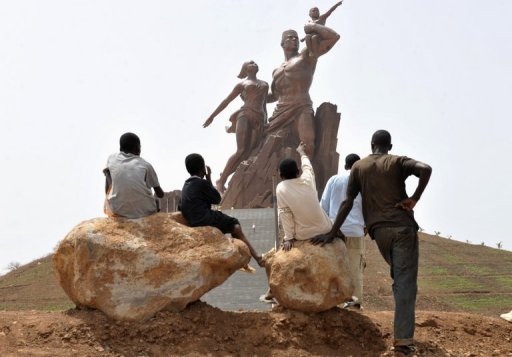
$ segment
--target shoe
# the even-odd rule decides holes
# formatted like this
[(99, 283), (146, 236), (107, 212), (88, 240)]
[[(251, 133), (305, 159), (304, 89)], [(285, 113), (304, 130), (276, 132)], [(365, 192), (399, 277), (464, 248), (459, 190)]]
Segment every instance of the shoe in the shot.
[(394, 346), (394, 356), (397, 357), (416, 357), (416, 349), (414, 345), (402, 345), (398, 346)]
[(345, 309), (352, 307), (357, 309), (362, 310), (362, 307), (360, 303), (358, 298), (356, 296), (352, 296), (352, 300), (344, 303), (343, 306), (344, 310)]
[(270, 303), (275, 304), (276, 302), (274, 298), (270, 297), (269, 297), (265, 294), (264, 294), (259, 297), (259, 301), (266, 303)]
[(500, 315), (501, 318), (509, 322), (512, 322), (512, 311), (511, 311), (508, 313)]

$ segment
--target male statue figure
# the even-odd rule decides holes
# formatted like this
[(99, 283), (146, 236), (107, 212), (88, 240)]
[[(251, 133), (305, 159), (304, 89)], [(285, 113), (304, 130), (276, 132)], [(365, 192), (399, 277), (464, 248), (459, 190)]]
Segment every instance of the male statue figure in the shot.
[(299, 40), (297, 32), (293, 30), (283, 31), (281, 43), (285, 57), (285, 62), (273, 72), (273, 80), (271, 86), (271, 93), (267, 99), (268, 103), (277, 101), (277, 105), (266, 129), (267, 133), (275, 132), (293, 122), (293, 134), (306, 145), (306, 154), (313, 159), (315, 151), (315, 137), (314, 114), (309, 93), (318, 58), (330, 50), (340, 37), (335, 31), (327, 27), (314, 23), (305, 24), (304, 31), (308, 34), (315, 34), (311, 40), (315, 42), (312, 48), (305, 48), (299, 53)]

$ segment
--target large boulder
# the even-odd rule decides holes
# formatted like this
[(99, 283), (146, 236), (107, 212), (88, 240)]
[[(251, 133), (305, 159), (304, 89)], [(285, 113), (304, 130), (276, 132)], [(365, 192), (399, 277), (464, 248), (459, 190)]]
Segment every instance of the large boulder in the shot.
[(212, 227), (189, 228), (180, 214), (160, 213), (138, 219), (108, 218), (97, 218), (80, 223), (67, 235), (57, 248), (53, 259), (59, 282), (72, 301), (79, 306), (98, 308), (111, 318), (123, 320), (144, 320), (163, 309), (177, 311), (184, 309), (189, 303), (197, 300), (208, 291), (221, 284), (237, 270), (247, 265), (250, 260), (249, 248), (241, 241), (228, 238), (217, 229)]
[(287, 252), (280, 250), (276, 252), (272, 251), (265, 255), (265, 266), (271, 290), (278, 303), (287, 308), (307, 312), (318, 312), (327, 310), (351, 298), (353, 291), (353, 283), (349, 271), (345, 244), (340, 239), (336, 239), (333, 243), (323, 246), (316, 246), (307, 241), (297, 241), (292, 249)]

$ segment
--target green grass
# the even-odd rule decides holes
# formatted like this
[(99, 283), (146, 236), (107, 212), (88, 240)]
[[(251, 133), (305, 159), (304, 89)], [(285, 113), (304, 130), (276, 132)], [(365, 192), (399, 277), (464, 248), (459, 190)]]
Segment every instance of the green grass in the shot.
[(440, 292), (444, 293), (451, 292), (466, 292), (481, 291), (486, 289), (486, 286), (467, 277), (457, 276), (444, 276), (446, 277), (420, 278), (419, 281), (419, 285), (420, 289), (424, 290), (428, 290), (430, 292)]
[(445, 267), (439, 267), (424, 266), (420, 267), (420, 275), (424, 276), (435, 275), (446, 275), (450, 274), (450, 271)]
[(495, 309), (497, 306), (501, 307), (505, 310), (509, 309), (512, 304), (512, 295), (500, 295), (474, 296), (465, 295), (467, 296), (460, 295), (462, 296), (455, 296), (450, 299), (449, 303), (457, 308), (465, 310), (474, 311), (479, 311), (491, 309)]
[(454, 254), (448, 251), (442, 251), (440, 254), (440, 256), (444, 264), (458, 264), (465, 263), (464, 259), (460, 255)]
[(498, 285), (499, 285), (503, 288), (508, 290), (512, 290), (512, 276), (496, 276), (494, 278)]
[(65, 311), (75, 307), (75, 304), (69, 302), (59, 303), (37, 304), (32, 304), (23, 302), (22, 300), (18, 302), (0, 302), (0, 311), (14, 311), (33, 310), (53, 312), (60, 311)]
[(495, 274), (496, 272), (494, 269), (480, 265), (466, 264), (465, 264), (460, 267), (463, 271), (463, 273), (468, 274), (479, 276), (484, 275)]

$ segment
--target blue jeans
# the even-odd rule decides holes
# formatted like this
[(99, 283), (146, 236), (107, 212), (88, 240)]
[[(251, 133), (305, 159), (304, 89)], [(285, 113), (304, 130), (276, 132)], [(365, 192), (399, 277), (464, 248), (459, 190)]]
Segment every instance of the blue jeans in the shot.
[(417, 289), (418, 259), (419, 258), (418, 237), (416, 227), (402, 226), (400, 227), (383, 227), (375, 229), (372, 233), (381, 254), (390, 267), (390, 273), (393, 280), (393, 292), (395, 304), (394, 329), (394, 333), (395, 345), (410, 345), (414, 343), (413, 339), (415, 326), (415, 308)]

